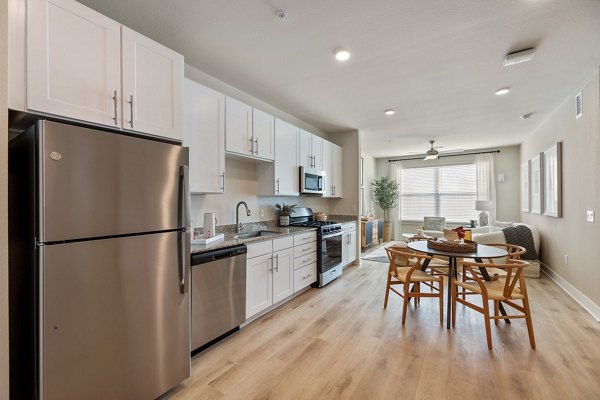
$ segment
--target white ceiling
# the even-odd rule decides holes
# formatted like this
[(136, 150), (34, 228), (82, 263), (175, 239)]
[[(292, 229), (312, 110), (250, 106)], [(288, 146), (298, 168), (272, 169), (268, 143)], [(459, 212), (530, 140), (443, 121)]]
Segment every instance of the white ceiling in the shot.
[[(427, 149), (429, 138), (446, 149), (457, 148), (470, 149), (517, 144), (600, 66), (600, 1), (596, 0), (326, 0), (177, 0), (79, 0), (87, 5), (183, 54), (187, 63), (319, 128), (330, 132), (357, 129), (361, 131), (363, 150), (376, 157), (397, 156)], [(538, 47), (532, 62), (509, 67), (501, 66), (505, 53), (532, 46)], [(333, 58), (333, 50), (343, 46), (353, 54), (347, 63), (339, 63)], [(495, 90), (505, 86), (513, 87), (511, 93), (502, 97), (494, 95)], [(282, 9), (289, 13), (286, 22), (276, 20), (275, 11)], [(382, 112), (388, 108), (396, 109), (396, 115), (387, 118)], [(530, 120), (522, 121), (519, 115), (536, 112)]]

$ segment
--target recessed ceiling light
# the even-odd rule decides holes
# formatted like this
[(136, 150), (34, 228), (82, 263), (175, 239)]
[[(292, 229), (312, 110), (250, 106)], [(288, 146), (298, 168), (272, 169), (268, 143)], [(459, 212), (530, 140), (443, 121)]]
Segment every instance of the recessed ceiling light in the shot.
[(390, 116), (390, 115), (394, 115), (395, 114), (395, 110), (391, 109), (386, 109), (384, 112), (384, 114)]
[(507, 87), (499, 89), (494, 93), (497, 95), (504, 95), (510, 92), (511, 88), (510, 87)]
[(530, 119), (534, 114), (533, 112), (529, 112), (531, 113), (522, 114), (520, 118), (524, 120)]
[(350, 54), (347, 50), (343, 49), (339, 49), (335, 52), (335, 56), (338, 61), (346, 61), (350, 58)]

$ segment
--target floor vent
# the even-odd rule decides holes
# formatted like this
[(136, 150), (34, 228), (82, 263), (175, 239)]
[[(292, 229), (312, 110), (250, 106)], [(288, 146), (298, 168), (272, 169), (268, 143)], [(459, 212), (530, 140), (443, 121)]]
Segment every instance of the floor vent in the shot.
[(581, 117), (583, 113), (582, 94), (582, 92), (579, 92), (576, 96), (576, 119)]

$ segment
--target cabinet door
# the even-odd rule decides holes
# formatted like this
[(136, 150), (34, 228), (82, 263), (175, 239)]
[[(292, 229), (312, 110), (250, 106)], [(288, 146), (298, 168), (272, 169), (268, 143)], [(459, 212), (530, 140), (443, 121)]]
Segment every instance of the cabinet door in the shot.
[(342, 253), (342, 265), (344, 266), (348, 263), (349, 251), (349, 242), (350, 238), (349, 237), (349, 233), (345, 233), (343, 234)]
[(293, 249), (286, 249), (273, 254), (273, 302), (274, 304), (290, 296), (294, 292), (293, 287), (294, 279), (293, 270)]
[(324, 197), (334, 197), (334, 183), (333, 179), (332, 158), (332, 149), (333, 143), (323, 140), (322, 145), (322, 157), (323, 171), (325, 171), (325, 192)]
[(356, 260), (356, 248), (357, 244), (356, 239), (356, 231), (352, 231), (348, 233), (349, 239), (347, 249), (347, 262), (350, 263)]
[(226, 151), (249, 156), (255, 156), (254, 145), (252, 134), (252, 107), (237, 100), (230, 97), (226, 97), (226, 106), (225, 110), (226, 122), (225, 128), (226, 140)]
[(300, 166), (304, 166), (306, 168), (313, 168), (313, 160), (312, 156), (311, 149), (312, 134), (301, 129), (300, 129), (299, 133), (298, 146), (298, 152), (299, 156), (298, 158)]
[(376, 224), (374, 228), (374, 224), (372, 220), (371, 221), (367, 221), (365, 225), (365, 245), (369, 245), (373, 243), (373, 234), (375, 228), (375, 233), (376, 231)]
[(323, 157), (323, 139), (315, 135), (311, 135), (311, 150), (313, 157), (313, 167), (317, 170), (324, 170)]
[(255, 149), (255, 156), (263, 159), (274, 160), (275, 154), (275, 119), (273, 116), (261, 111), (257, 109), (253, 109), (252, 126), (253, 127), (252, 131)]
[(184, 66), (183, 56), (164, 46), (126, 27), (122, 27), (122, 59), (123, 81), (123, 129), (147, 133), (181, 141), (183, 137), (182, 130), (182, 110)]
[[(332, 144), (332, 156), (331, 165), (332, 175), (333, 197), (339, 198), (343, 197), (343, 172), (342, 147)], [(325, 158), (325, 152), (324, 155)]]
[(247, 319), (273, 305), (272, 254), (265, 255), (248, 259), (246, 265), (246, 317)]
[(298, 151), (298, 140), (299, 128), (276, 118), (275, 123), (275, 157), (274, 166), (275, 172), (274, 176), (275, 180), (274, 184), (275, 190), (274, 194), (280, 195), (299, 196), (299, 174)]
[(27, 109), (105, 125), (120, 126), (121, 71), (120, 24), (72, 0), (30, 0), (28, 4), (27, 31)]
[(195, 193), (224, 193), (225, 137), (225, 95), (190, 80), (186, 79), (184, 91), (184, 145), (189, 147), (189, 176), (190, 192)]

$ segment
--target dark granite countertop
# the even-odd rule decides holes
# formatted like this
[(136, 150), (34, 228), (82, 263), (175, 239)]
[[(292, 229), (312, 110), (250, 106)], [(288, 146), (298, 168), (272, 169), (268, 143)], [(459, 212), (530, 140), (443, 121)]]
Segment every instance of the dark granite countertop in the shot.
[[(281, 237), (298, 233), (317, 230), (316, 228), (298, 227), (289, 226), (291, 227), (269, 226), (260, 230), (267, 230), (275, 233), (271, 235), (242, 239), (234, 239), (235, 233), (226, 232), (224, 239), (207, 245), (191, 245), (191, 254), (197, 254), (218, 249), (225, 248), (241, 244), (246, 244), (259, 241), (270, 240)], [(245, 230), (241, 233), (246, 233), (251, 232), (251, 230)]]

